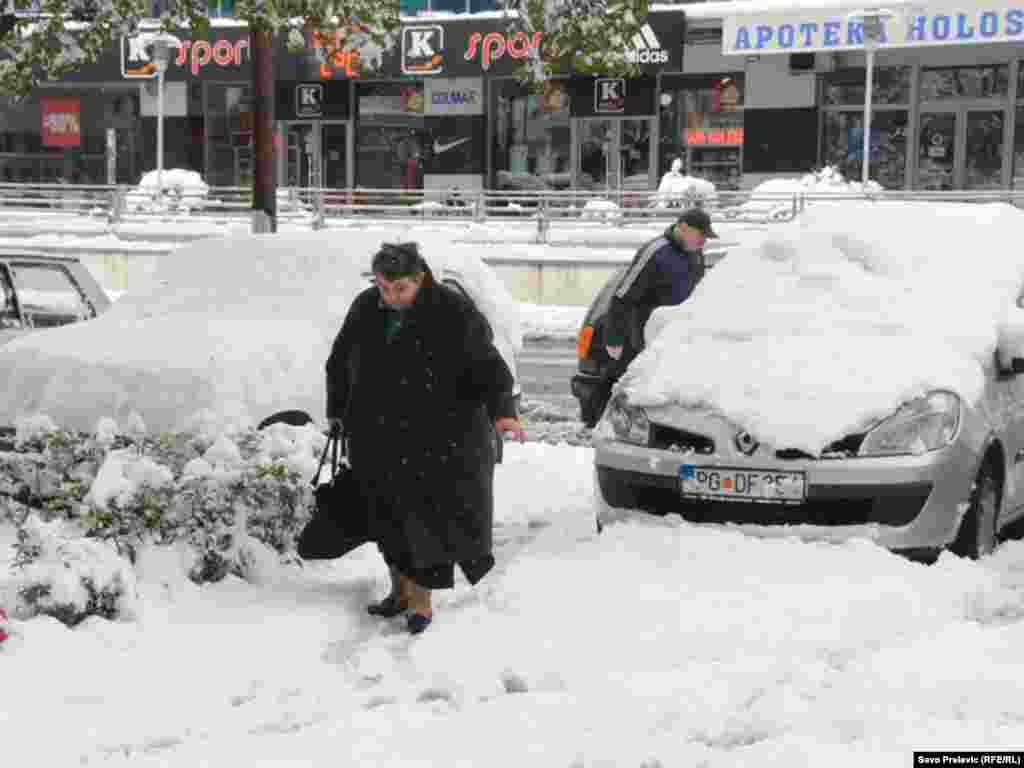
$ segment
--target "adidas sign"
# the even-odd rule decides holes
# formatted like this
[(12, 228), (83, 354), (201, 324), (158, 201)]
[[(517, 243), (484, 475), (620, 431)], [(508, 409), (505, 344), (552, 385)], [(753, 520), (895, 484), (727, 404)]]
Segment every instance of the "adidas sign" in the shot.
[(626, 59), (629, 63), (638, 64), (667, 64), (669, 57), (668, 52), (663, 49), (656, 35), (648, 23), (644, 23), (639, 33), (633, 37), (633, 48), (626, 51)]

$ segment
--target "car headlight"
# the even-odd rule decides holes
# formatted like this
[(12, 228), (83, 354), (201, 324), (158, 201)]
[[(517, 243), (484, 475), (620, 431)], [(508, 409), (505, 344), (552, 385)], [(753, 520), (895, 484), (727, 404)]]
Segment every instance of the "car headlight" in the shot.
[(607, 407), (605, 417), (611, 426), (617, 439), (622, 441), (639, 445), (649, 445), (650, 423), (643, 409), (628, 404), (625, 395), (620, 393), (613, 396)]
[(960, 417), (960, 398), (951, 392), (937, 391), (907, 403), (867, 433), (858, 452), (859, 456), (917, 455), (942, 448), (950, 444), (956, 435)]

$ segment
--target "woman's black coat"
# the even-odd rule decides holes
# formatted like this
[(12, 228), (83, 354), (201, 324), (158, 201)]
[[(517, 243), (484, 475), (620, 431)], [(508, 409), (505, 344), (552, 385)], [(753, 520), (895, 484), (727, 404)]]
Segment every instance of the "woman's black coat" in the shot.
[(451, 289), (436, 283), (429, 270), (412, 306), (403, 313), (403, 326), (390, 342), (385, 337), (386, 310), (375, 287), (361, 293), (351, 307), (327, 362), (327, 416), (341, 418), (350, 442), (350, 460), (370, 505), (373, 531), (383, 550), (407, 554), (416, 568), (476, 560), (491, 554), (495, 449), (494, 418), (514, 415), (512, 374), (494, 345), (489, 323), (474, 305)]

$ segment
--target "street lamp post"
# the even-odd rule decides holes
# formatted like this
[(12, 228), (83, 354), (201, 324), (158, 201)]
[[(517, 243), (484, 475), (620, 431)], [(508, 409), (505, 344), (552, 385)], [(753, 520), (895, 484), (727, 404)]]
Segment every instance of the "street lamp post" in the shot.
[(848, 22), (861, 22), (863, 26), (863, 36), (865, 55), (865, 97), (863, 119), (862, 179), (862, 185), (865, 191), (870, 177), (870, 136), (872, 109), (874, 56), (882, 40), (885, 22), (896, 17), (896, 13), (887, 9), (855, 10), (846, 16)]
[(157, 183), (158, 187), (157, 198), (157, 208), (162, 210), (163, 200), (164, 137), (164, 76), (172, 54), (177, 50), (180, 41), (173, 35), (163, 33), (152, 36), (147, 43), (153, 50), (153, 60), (157, 73)]

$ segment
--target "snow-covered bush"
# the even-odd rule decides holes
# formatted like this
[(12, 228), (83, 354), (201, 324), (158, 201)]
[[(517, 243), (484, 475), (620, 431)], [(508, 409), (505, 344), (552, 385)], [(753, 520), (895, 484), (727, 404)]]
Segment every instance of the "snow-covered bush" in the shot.
[(835, 166), (828, 166), (817, 171), (805, 174), (799, 178), (777, 178), (769, 179), (756, 186), (750, 193), (750, 199), (735, 209), (736, 215), (753, 216), (770, 219), (781, 218), (788, 218), (792, 215), (794, 198), (800, 196), (811, 196), (810, 205), (833, 197), (838, 199), (882, 192), (883, 188), (877, 182), (871, 181), (865, 186), (860, 181), (847, 181)]
[(82, 536), (80, 529), (62, 520), (46, 522), (36, 515), (30, 515), (18, 530), (12, 579), (7, 583), (5, 604), (11, 605), (14, 618), (27, 619), (37, 615), (50, 615), (69, 626), (75, 626), (87, 617), (94, 615), (109, 619), (132, 618), (136, 596), (136, 583), (131, 564), (109, 543)]
[[(143, 435), (124, 436), (108, 419), (103, 421), (92, 436), (60, 431), (34, 432), (11, 453), (0, 453), (0, 495), (7, 496), (5, 507), (28, 541), (38, 537), (28, 520), (66, 523), (85, 540), (106, 546), (132, 564), (144, 547), (184, 544), (194, 556), (187, 575), (196, 583), (219, 580), (230, 572), (246, 578), (258, 577), (252, 570), (271, 557), (293, 560), (296, 537), (309, 518), (313, 495), (309, 482), (326, 437), (314, 428), (276, 424), (260, 432), (250, 430), (229, 439), (223, 435), (214, 441), (192, 434), (167, 434), (154, 438)], [(22, 560), (32, 562), (36, 550), (27, 548)], [(27, 515), (28, 504), (35, 514)]]
[(663, 175), (658, 187), (657, 194), (653, 207), (658, 208), (676, 207), (681, 208), (712, 203), (717, 200), (717, 189), (712, 182), (702, 178), (682, 174), (682, 161), (678, 158), (673, 161), (670, 170)]
[(143, 175), (137, 187), (125, 195), (125, 206), (129, 212), (163, 212), (167, 211), (186, 212), (202, 208), (207, 200), (209, 188), (198, 172), (181, 169), (170, 169), (162, 171), (162, 201), (159, 193), (161, 186), (157, 171), (152, 171)]
[(594, 199), (586, 202), (581, 213), (581, 218), (586, 219), (602, 219), (608, 221), (615, 221), (621, 218), (621, 208), (614, 201), (599, 199)]

